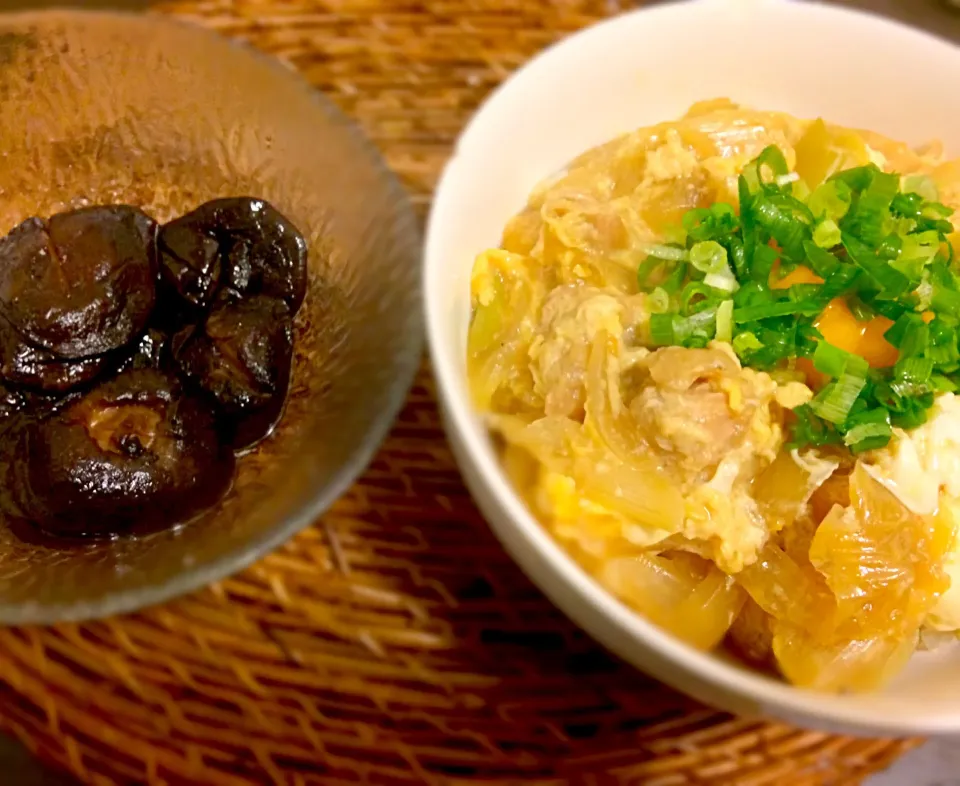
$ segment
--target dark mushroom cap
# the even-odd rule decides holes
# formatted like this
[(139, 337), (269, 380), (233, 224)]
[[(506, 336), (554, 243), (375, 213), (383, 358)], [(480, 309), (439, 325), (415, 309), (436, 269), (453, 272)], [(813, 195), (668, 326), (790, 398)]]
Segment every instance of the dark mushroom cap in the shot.
[(203, 309), (212, 303), (219, 286), (225, 286), (244, 296), (261, 294), (284, 300), (294, 314), (300, 306), (306, 293), (308, 249), (304, 237), (290, 221), (266, 201), (249, 197), (234, 197), (210, 201), (162, 228), (159, 237), (162, 279), (189, 305)]
[(8, 322), (0, 316), (0, 377), (10, 384), (34, 389), (49, 394), (62, 393), (96, 378), (108, 365), (108, 358), (104, 356), (68, 360), (31, 344)]
[(191, 309), (205, 310), (212, 302), (220, 285), (221, 273), (221, 257), (220, 244), (207, 216), (197, 211), (163, 225), (158, 236), (161, 281), (164, 286), (174, 291)]
[(21, 336), (32, 345), (68, 360), (100, 355), (126, 345), (145, 328), (156, 298), (155, 222), (141, 211), (127, 206), (98, 206), (57, 214), (46, 221), (36, 218), (28, 219), (0, 241), (0, 312)]
[(21, 392), (0, 383), (0, 422), (2, 422), (19, 412), (27, 405), (27, 397)]
[(256, 296), (238, 300), (224, 299), (215, 306), (202, 324), (178, 333), (173, 342), (174, 357), (183, 377), (213, 399), (226, 424), (235, 448), (245, 447), (266, 435), (280, 416), (289, 383), (293, 344), (292, 318), (284, 301), (264, 296)]
[(96, 387), (49, 418), (33, 421), (24, 430), (22, 455), (27, 463), (18, 503), (25, 515), (40, 528), (58, 535), (99, 535), (117, 533), (136, 525), (166, 524), (186, 520), (216, 502), (228, 487), (233, 469), (233, 455), (220, 447), (213, 413), (202, 400), (184, 391), (176, 377), (151, 369), (131, 369)]

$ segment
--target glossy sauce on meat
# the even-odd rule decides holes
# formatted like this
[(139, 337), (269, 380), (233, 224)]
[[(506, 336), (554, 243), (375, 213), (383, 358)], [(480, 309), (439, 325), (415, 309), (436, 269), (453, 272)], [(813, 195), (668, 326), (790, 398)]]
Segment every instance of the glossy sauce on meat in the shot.
[(216, 504), (232, 483), (236, 452), (248, 448), (267, 436), (281, 416), (289, 383), (293, 353), (293, 319), (306, 291), (307, 245), (292, 223), (264, 200), (242, 197), (215, 200), (164, 226), (131, 206), (98, 206), (25, 221), (0, 240), (0, 461), (6, 468), (7, 512), (56, 537), (108, 536), (183, 523)]

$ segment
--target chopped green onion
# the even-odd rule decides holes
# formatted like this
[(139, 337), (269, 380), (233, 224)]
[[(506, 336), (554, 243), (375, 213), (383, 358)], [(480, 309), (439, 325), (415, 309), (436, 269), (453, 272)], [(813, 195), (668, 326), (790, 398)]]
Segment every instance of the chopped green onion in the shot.
[(932, 283), (932, 295), (930, 299), (930, 307), (938, 311), (945, 312), (952, 315), (960, 316), (960, 292), (948, 288), (937, 283)]
[(660, 260), (677, 261), (685, 261), (688, 257), (688, 252), (684, 249), (662, 244), (647, 244), (638, 249), (649, 257), (653, 257)]
[(853, 295), (848, 301), (848, 306), (855, 319), (859, 322), (863, 322), (871, 320), (875, 315), (873, 308), (858, 297)]
[(715, 335), (715, 323), (717, 311), (716, 307), (712, 307), (686, 317), (675, 317), (673, 324), (674, 336), (682, 343), (689, 338), (699, 338), (708, 340)]
[(710, 273), (705, 276), (704, 281), (707, 285), (728, 293), (734, 292), (739, 288), (739, 284), (733, 272), (728, 269), (720, 273)]
[(723, 293), (718, 292), (704, 282), (691, 281), (684, 287), (679, 296), (680, 310), (684, 316), (699, 311), (715, 302)]
[(937, 392), (955, 392), (959, 389), (957, 383), (945, 375), (936, 374), (931, 377), (930, 384)]
[(664, 267), (665, 263), (662, 259), (653, 256), (649, 256), (638, 266), (637, 277), (638, 287), (643, 291), (649, 291), (652, 287), (649, 286), (648, 281), (654, 273)]
[(845, 371), (837, 381), (827, 386), (808, 404), (820, 418), (836, 425), (843, 424), (861, 392), (866, 385), (866, 377)]
[(815, 217), (830, 220), (837, 222), (845, 216), (850, 207), (852, 199), (852, 191), (846, 183), (840, 180), (831, 180), (822, 184), (813, 191), (807, 200), (807, 205)]
[(811, 189), (802, 178), (793, 183), (792, 190), (792, 195), (806, 204), (811, 194)]
[(843, 244), (852, 261), (872, 278), (886, 294), (892, 297), (896, 297), (904, 293), (909, 287), (909, 281), (905, 275), (878, 257), (871, 249), (851, 235), (843, 234)]
[(960, 352), (957, 347), (956, 338), (952, 341), (941, 345), (929, 346), (926, 351), (927, 356), (937, 367), (956, 365), (960, 359)]
[(735, 276), (739, 279), (747, 276), (748, 269), (747, 259), (744, 244), (735, 238), (729, 238), (728, 254), (732, 262)]
[(792, 410), (795, 420), (792, 429), (792, 438), (788, 448), (821, 447), (825, 445), (835, 444), (841, 441), (840, 436), (832, 425), (818, 418), (808, 403)]
[(813, 240), (815, 245), (822, 249), (829, 249), (841, 244), (842, 238), (841, 231), (836, 222), (830, 219), (823, 219), (816, 227), (813, 233)]
[(734, 337), (732, 343), (735, 352), (739, 357), (748, 352), (759, 350), (763, 348), (763, 344), (760, 342), (755, 334), (751, 332), (743, 332)]
[(651, 311), (658, 313), (666, 312), (670, 306), (670, 298), (668, 293), (661, 287), (656, 287), (650, 294), (648, 302)]
[(725, 203), (718, 203), (709, 208), (698, 208), (688, 211), (682, 219), (683, 226), (688, 242), (698, 242), (718, 239), (729, 235), (739, 228), (740, 222), (732, 206)]
[(778, 261), (778, 256), (777, 251), (765, 244), (756, 245), (753, 254), (753, 260), (750, 271), (750, 278), (761, 283), (765, 286), (769, 280), (774, 264)]
[(913, 193), (902, 192), (895, 196), (891, 203), (891, 213), (902, 218), (915, 220), (921, 217), (921, 209), (925, 201), (919, 194)]
[(756, 160), (757, 169), (762, 173), (762, 168), (765, 166), (769, 167), (775, 177), (788, 174), (789, 170), (786, 159), (781, 150), (776, 145), (768, 145), (761, 153)]
[(940, 250), (941, 242), (939, 233), (933, 230), (909, 234), (902, 239), (900, 258), (908, 260), (918, 260), (923, 266), (932, 262)]
[(740, 221), (742, 229), (742, 236), (744, 247), (744, 259), (752, 275), (752, 268), (755, 263), (754, 258), (758, 245), (756, 233), (756, 223), (753, 218), (753, 199), (745, 176), (741, 174), (738, 178), (738, 199), (740, 210)]
[[(648, 293), (650, 342), (657, 346), (704, 347), (713, 339), (729, 342), (743, 365), (775, 374), (793, 368), (794, 359), (811, 358), (814, 368), (832, 380), (808, 403), (793, 410), (790, 444), (797, 447), (842, 444), (855, 454), (887, 445), (894, 427), (911, 428), (925, 421), (936, 393), (960, 389), (960, 274), (952, 271), (953, 248), (945, 239), (954, 231), (949, 208), (939, 203), (934, 183), (926, 176), (901, 177), (884, 172), (874, 164), (838, 172), (813, 191), (787, 167), (786, 157), (773, 145), (744, 168), (737, 180), (739, 212), (725, 202), (688, 211), (669, 238), (675, 242), (643, 246), (648, 256), (638, 268), (638, 287)], [(815, 326), (818, 318), (833, 299), (842, 297), (857, 320), (865, 322), (881, 315), (894, 322), (884, 336), (899, 352), (893, 367), (870, 369), (866, 360), (827, 342)], [(783, 288), (771, 279), (776, 265), (781, 281), (803, 264), (820, 279)]]
[(889, 423), (865, 423), (853, 427), (844, 434), (843, 439), (844, 443), (856, 453), (865, 450), (874, 450), (884, 446), (888, 443), (892, 435), (892, 429)]
[(918, 323), (923, 324), (920, 315), (911, 312), (907, 312), (900, 316), (894, 323), (884, 334), (884, 339), (899, 350), (908, 331), (914, 327)]
[(682, 287), (687, 275), (687, 265), (679, 262), (659, 286), (670, 295), (676, 294)]
[(927, 422), (929, 409), (933, 403), (932, 394), (925, 397), (921, 396), (904, 400), (902, 410), (895, 412), (891, 412), (891, 423), (898, 428), (907, 429), (913, 429)]
[(875, 173), (881, 171), (873, 164), (866, 165), (841, 171), (836, 173), (829, 178), (827, 182), (838, 181), (842, 182), (854, 191), (862, 191), (868, 187), (872, 180)]
[(811, 269), (820, 277), (826, 279), (836, 270), (840, 263), (836, 257), (813, 242), (809, 240), (804, 241), (804, 250), (806, 255), (806, 259)]
[(848, 352), (824, 341), (819, 342), (813, 357), (814, 367), (820, 372), (832, 377), (839, 377), (846, 371), (865, 377), (869, 364), (861, 357)]
[(689, 261), (696, 269), (706, 274), (719, 273), (729, 270), (727, 259), (727, 250), (714, 240), (697, 242), (689, 251)]
[(939, 202), (927, 202), (922, 207), (920, 211), (921, 216), (929, 218), (946, 218), (952, 216), (955, 210)]
[(803, 257), (803, 241), (814, 219), (806, 205), (791, 196), (783, 194), (774, 195), (756, 194), (752, 207), (754, 217), (757, 222), (777, 243), (785, 256), (795, 261), (801, 261)]
[(669, 346), (675, 344), (674, 321), (674, 315), (666, 313), (655, 313), (650, 316), (649, 323), (651, 342), (656, 346)]
[(888, 234), (877, 246), (876, 252), (878, 257), (891, 262), (898, 260), (900, 258), (903, 248), (903, 241), (898, 234)]
[[(743, 175), (749, 187), (751, 192), (757, 192), (764, 184), (774, 183), (778, 177), (787, 175), (789, 170), (786, 160), (782, 152), (773, 144), (764, 149), (758, 157), (744, 168)], [(773, 175), (768, 179), (764, 180), (764, 167), (768, 167)]]
[(928, 325), (920, 319), (911, 321), (899, 343), (900, 357), (904, 358), (916, 355), (917, 356), (924, 354), (929, 346), (930, 338)]
[(734, 302), (728, 299), (721, 302), (717, 309), (716, 320), (716, 336), (717, 340), (728, 342), (732, 341)]
[(898, 361), (894, 368), (894, 375), (905, 382), (915, 385), (925, 385), (929, 380), (932, 374), (934, 364), (932, 360), (928, 358), (914, 356)]
[(822, 310), (823, 304), (816, 300), (808, 300), (804, 301), (780, 301), (763, 305), (745, 307), (737, 311), (735, 315), (735, 323), (741, 324), (774, 317), (799, 314), (816, 315)]
[(869, 301), (869, 305), (877, 314), (885, 317), (894, 322), (902, 316), (903, 314), (913, 310), (913, 304), (881, 299), (875, 294), (866, 289), (863, 294), (865, 302)]
[(882, 240), (885, 221), (889, 217), (891, 204), (899, 190), (899, 179), (896, 175), (885, 173), (874, 167), (869, 184), (865, 187), (855, 205), (845, 217), (843, 224), (843, 229), (866, 243), (877, 244)]

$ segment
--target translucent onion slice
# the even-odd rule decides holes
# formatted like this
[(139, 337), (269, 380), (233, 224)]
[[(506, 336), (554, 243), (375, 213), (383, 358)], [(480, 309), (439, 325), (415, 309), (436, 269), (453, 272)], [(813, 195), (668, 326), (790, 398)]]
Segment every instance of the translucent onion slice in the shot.
[(835, 600), (818, 575), (810, 567), (799, 564), (774, 543), (768, 543), (761, 552), (757, 561), (737, 574), (738, 581), (758, 606), (778, 621), (786, 622), (808, 631), (830, 631), (836, 610)]
[(830, 643), (817, 643), (805, 632), (789, 625), (778, 625), (773, 640), (773, 648), (780, 670), (790, 682), (803, 687), (832, 692), (865, 692), (878, 689), (887, 683), (902, 670), (916, 649), (918, 641), (918, 632), (902, 636), (878, 636), (861, 639), (840, 638)]
[(708, 650), (718, 645), (726, 634), (743, 605), (745, 597), (733, 578), (710, 566), (704, 577), (685, 560), (672, 559), (668, 556), (647, 554), (610, 560), (601, 572), (601, 582), (615, 594), (650, 620), (699, 649)]

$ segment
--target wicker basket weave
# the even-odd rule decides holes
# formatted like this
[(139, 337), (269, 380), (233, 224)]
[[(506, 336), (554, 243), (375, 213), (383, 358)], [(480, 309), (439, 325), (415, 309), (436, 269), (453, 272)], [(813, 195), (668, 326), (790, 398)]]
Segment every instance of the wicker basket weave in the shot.
[[(576, 629), (531, 586), (494, 540), (467, 496), (442, 435), (429, 374), (424, 370), (393, 433), (366, 474), (322, 521), (244, 573), (192, 596), (134, 615), (81, 625), (0, 630), (0, 726), (16, 734), (40, 757), (92, 784), (155, 783), (220, 785), (381, 783), (706, 784), (851, 784), (884, 767), (918, 741), (861, 740), (799, 730), (780, 724), (738, 719), (701, 707), (618, 662)], [(183, 1), (157, 7), (242, 38), (290, 62), (362, 124), (423, 209), (458, 130), (484, 95), (527, 58), (556, 38), (618, 10), (616, 2), (509, 0), (253, 0)]]

